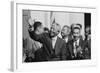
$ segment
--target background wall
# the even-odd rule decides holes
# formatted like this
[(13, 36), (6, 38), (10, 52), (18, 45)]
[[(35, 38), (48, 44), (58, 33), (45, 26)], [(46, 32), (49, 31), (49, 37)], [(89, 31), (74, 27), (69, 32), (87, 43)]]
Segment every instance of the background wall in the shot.
[[(98, 52), (97, 51), (98, 55), (98, 65), (95, 67), (91, 66), (93, 67), (86, 67), (70, 68), (65, 68), (53, 70), (49, 69), (45, 70), (33, 70), (33, 72), (32, 73), (100, 73), (100, 52), (99, 54), (100, 50), (100, 31), (99, 33), (100, 29), (100, 19), (99, 21), (100, 17), (100, 0), (30, 0), (37, 4), (49, 4), (58, 5), (56, 4), (60, 5), (75, 6), (93, 6), (97, 7), (97, 14), (98, 12), (97, 16), (98, 22), (99, 23), (95, 24), (96, 28), (95, 31), (96, 31), (94, 35), (95, 39), (94, 39), (96, 42), (95, 46)], [(10, 68), (10, 58), (11, 54), (10, 56), (11, 50), (10, 50), (11, 48), (11, 38), (10, 36), (12, 31), (9, 30), (11, 30), (11, 26), (10, 21), (11, 21), (10, 17), (11, 19), (10, 7), (11, 9), (10, 5), (10, 1), (12, 0), (1, 0), (0, 3), (0, 10), (1, 8), (0, 13), (0, 34), (1, 32), (0, 37), (0, 73), (11, 73)], [(31, 1), (29, 0), (22, 0), (25, 1)], [(25, 72), (26, 73), (30, 73), (31, 72)], [(21, 73), (25, 73), (24, 72), (21, 72)], [(17, 73), (16, 71), (15, 73)]]

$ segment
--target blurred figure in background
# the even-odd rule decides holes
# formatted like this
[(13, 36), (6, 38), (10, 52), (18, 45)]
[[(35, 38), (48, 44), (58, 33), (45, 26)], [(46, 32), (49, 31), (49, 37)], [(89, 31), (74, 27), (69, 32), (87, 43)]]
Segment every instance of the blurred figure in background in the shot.
[(42, 47), (42, 44), (39, 42), (34, 40), (30, 37), (33, 33), (34, 29), (33, 25), (31, 25), (29, 24), (27, 28), (28, 28), (28, 31), (30, 36), (25, 39), (23, 39), (23, 62), (34, 62), (35, 60), (35, 52)]
[(91, 27), (90, 26), (86, 26), (85, 33), (85, 44), (84, 42), (85, 45), (84, 50), (84, 54), (86, 59), (91, 59)]
[(34, 40), (29, 37), (25, 39), (23, 39), (23, 52), (24, 56), (23, 54), (24, 57), (23, 62), (34, 62), (35, 60), (35, 51), (36, 51), (42, 47), (42, 44)]
[(71, 38), (70, 34), (71, 30), (69, 26), (65, 25), (65, 27), (64, 25), (61, 31), (62, 40), (63, 39), (64, 39), (66, 43), (71, 40)]
[[(63, 40), (66, 42), (66, 46), (67, 46), (67, 43), (72, 40), (72, 37), (70, 35), (71, 30), (69, 26), (68, 25), (64, 25), (61, 31), (61, 35)], [(70, 60), (71, 58), (71, 54), (69, 49), (67, 48), (66, 48), (67, 52), (66, 50), (67, 54), (67, 60)]]

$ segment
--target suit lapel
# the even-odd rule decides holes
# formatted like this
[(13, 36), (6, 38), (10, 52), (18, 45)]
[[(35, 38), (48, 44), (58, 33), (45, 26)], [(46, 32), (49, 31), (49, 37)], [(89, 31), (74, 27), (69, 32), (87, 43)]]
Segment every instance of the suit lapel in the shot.
[(51, 55), (52, 53), (53, 46), (52, 48), (52, 42), (51, 38), (48, 39), (50, 42), (49, 46), (50, 44), (50, 50), (49, 48)]
[(73, 56), (74, 44), (74, 40), (71, 41), (71, 45), (70, 48), (71, 46), (70, 50)]
[(60, 41), (58, 37), (57, 38), (54, 48), (55, 50), (55, 55), (57, 52), (60, 44), (59, 43)]
[(79, 42), (79, 46), (81, 46), (81, 48), (83, 44), (83, 40), (80, 38)]

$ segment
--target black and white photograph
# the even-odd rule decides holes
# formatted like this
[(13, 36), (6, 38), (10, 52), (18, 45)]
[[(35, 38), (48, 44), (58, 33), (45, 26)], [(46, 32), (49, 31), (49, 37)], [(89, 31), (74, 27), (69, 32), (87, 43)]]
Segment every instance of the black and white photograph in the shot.
[(100, 4), (100, 0), (1, 0), (0, 4), (1, 9), (0, 14), (1, 19), (0, 26), (1, 27), (0, 44), (0, 73), (9, 73), (13, 72), (18, 73), (18, 72), (25, 73), (100, 73), (100, 45), (100, 31)]
[(37, 10), (28, 10), (23, 9), (22, 12), (22, 43), (23, 41), (22, 48), (22, 59), (23, 63), (36, 62), (59, 61), (65, 61), (82, 60), (91, 60), (91, 13), (82, 12), (78, 12), (60, 11), (55, 11)]
[(47, 5), (36, 4), (28, 3), (19, 3), (15, 2), (14, 5), (14, 12), (11, 13), (15, 15), (14, 16), (12, 19), (13, 21), (12, 28), (13, 35), (12, 37), (13, 39), (12, 44), (15, 46), (12, 46), (12, 57), (11, 66), (14, 71), (16, 70), (20, 71), (21, 70), (25, 71), (26, 70), (44, 69), (53, 69), (60, 68), (75, 67), (88, 66), (92, 66), (96, 65), (97, 58), (96, 53), (95, 43), (96, 45), (95, 38), (95, 32), (96, 16), (96, 9), (93, 7), (77, 7), (73, 6)]

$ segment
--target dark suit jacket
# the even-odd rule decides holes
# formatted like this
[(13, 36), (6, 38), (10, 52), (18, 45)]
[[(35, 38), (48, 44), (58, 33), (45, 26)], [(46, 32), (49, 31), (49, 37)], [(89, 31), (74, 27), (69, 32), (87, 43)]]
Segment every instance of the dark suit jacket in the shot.
[(84, 45), (84, 55), (85, 59), (91, 59), (91, 39), (89, 40), (85, 40)]
[[(74, 40), (72, 40), (67, 43), (67, 47), (69, 50), (70, 55), (69, 58), (70, 60), (79, 59), (84, 59), (84, 53), (80, 54), (80, 52), (77, 57), (75, 57), (74, 52), (74, 44), (73, 46)], [(79, 45), (82, 49), (82, 53), (84, 49), (84, 39), (83, 41), (80, 37)]]
[(46, 61), (50, 60), (52, 48), (52, 45), (51, 40), (49, 34), (45, 33), (41, 34), (38, 35), (33, 32), (30, 32), (29, 30), (30, 36), (30, 37), (36, 41), (38, 41), (43, 44), (43, 48), (42, 46), (40, 50), (39, 48), (35, 53), (36, 62), (37, 61)]
[(57, 60), (66, 60), (67, 55), (66, 50), (66, 44), (64, 40), (63, 40), (59, 37), (58, 36), (55, 44), (54, 49), (54, 51), (52, 48), (52, 55), (51, 60), (54, 60), (52, 61)]
[(32, 39), (33, 39), (42, 43), (43, 45), (43, 47), (35, 52), (36, 60), (39, 61), (48, 61), (61, 60), (65, 60), (66, 58), (66, 44), (61, 38), (57, 37), (57, 39), (54, 49), (56, 50), (53, 50), (52, 46), (52, 42), (50, 37), (49, 34), (45, 33), (44, 33), (40, 35), (38, 35), (33, 32), (30, 32), (33, 34), (30, 35)]

